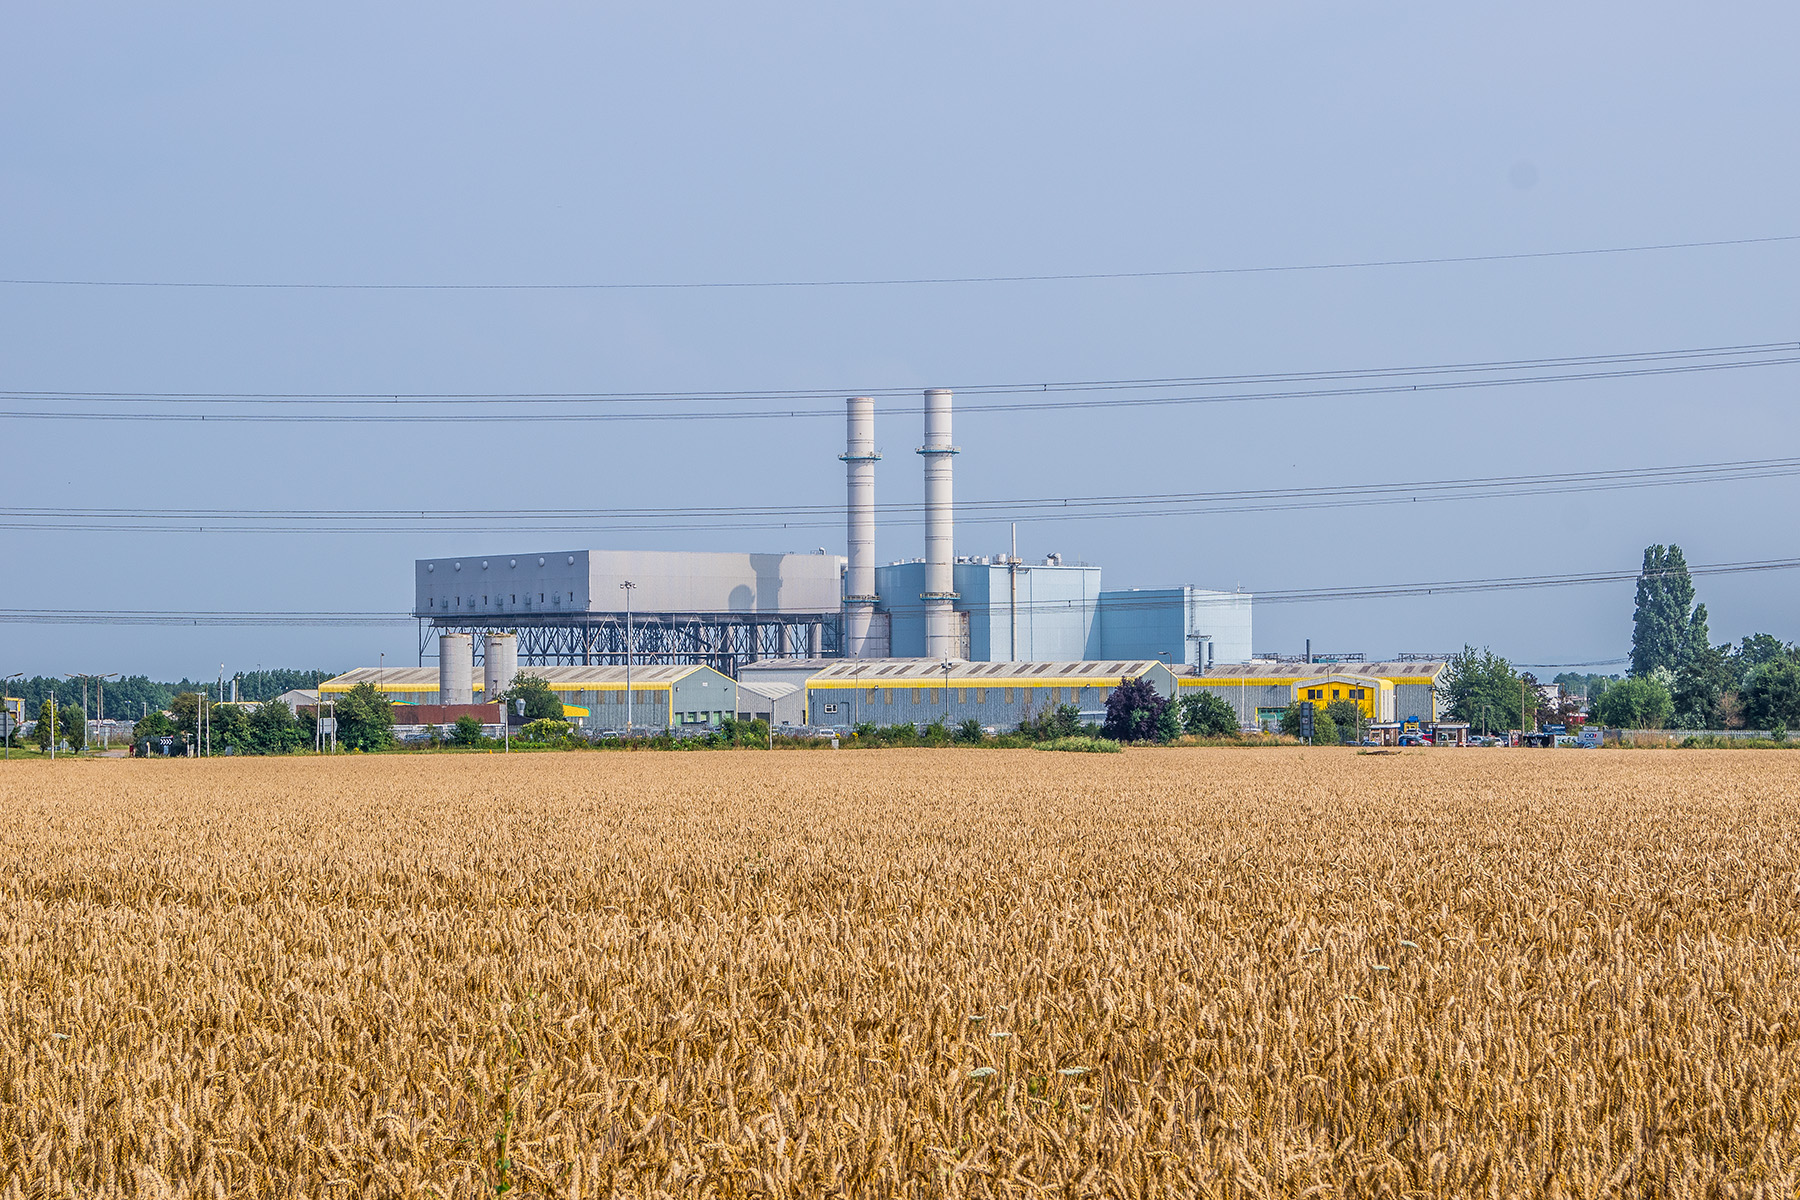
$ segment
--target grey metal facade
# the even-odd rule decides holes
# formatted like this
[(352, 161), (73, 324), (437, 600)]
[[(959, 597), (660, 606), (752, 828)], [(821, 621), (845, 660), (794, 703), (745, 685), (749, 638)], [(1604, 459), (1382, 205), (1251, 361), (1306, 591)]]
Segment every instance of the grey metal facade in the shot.
[(473, 635), (475, 656), (485, 659), (485, 634), (490, 631), (516, 633), (519, 662), (533, 666), (623, 664), (626, 650), (625, 590), (618, 585), (630, 580), (633, 662), (643, 664), (701, 663), (732, 676), (743, 663), (761, 659), (839, 654), (844, 626), (840, 600), (842, 557), (816, 554), (714, 554), (659, 552), (564, 551), (417, 560), (415, 614), (420, 620), (419, 661), (422, 665), (435, 649), (434, 632), (461, 631)]

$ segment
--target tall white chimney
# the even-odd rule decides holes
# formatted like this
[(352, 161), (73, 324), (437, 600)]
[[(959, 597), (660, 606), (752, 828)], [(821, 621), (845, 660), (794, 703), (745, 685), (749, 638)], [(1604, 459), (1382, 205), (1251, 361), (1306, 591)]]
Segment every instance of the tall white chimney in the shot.
[(874, 465), (881, 457), (873, 448), (874, 400), (869, 397), (854, 397), (847, 399), (847, 449), (840, 457), (847, 467), (847, 564), (844, 601), (845, 608), (844, 653), (846, 657), (868, 657), (871, 650), (870, 641), (875, 602), (875, 564)]
[(925, 590), (919, 595), (924, 607), (926, 656), (940, 661), (961, 656), (954, 635), (954, 560), (952, 458), (958, 451), (951, 443), (952, 392), (946, 388), (925, 391), (925, 443), (917, 452), (925, 459), (924, 472), (926, 520), (925, 543)]

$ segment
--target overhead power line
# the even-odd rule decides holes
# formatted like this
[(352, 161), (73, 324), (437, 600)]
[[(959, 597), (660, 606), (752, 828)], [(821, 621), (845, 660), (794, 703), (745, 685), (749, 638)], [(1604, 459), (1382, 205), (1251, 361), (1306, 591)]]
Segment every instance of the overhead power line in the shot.
[[(839, 503), (784, 506), (705, 506), (642, 508), (485, 509), (329, 509), (0, 507), (0, 529), (78, 532), (374, 533), (378, 534), (473, 533), (544, 534), (839, 529), (844, 521)], [(1141, 493), (1075, 497), (976, 499), (958, 502), (958, 517), (966, 525), (998, 524), (1019, 519), (1060, 521), (1220, 515), (1277, 511), (1362, 507), (1569, 494), (1791, 477), (1800, 473), (1800, 457), (1573, 472), (1381, 483), (1180, 493)], [(903, 501), (875, 506), (885, 528), (923, 525), (924, 504)]]
[[(72, 392), (10, 397), (42, 403), (115, 404), (153, 400), (166, 404), (206, 402), (228, 410), (203, 412), (49, 408), (0, 410), (0, 416), (24, 420), (232, 423), (408, 424), (415, 423), (579, 423), (774, 420), (818, 418), (842, 419), (842, 407), (716, 410), (560, 411), (393, 411), (422, 397), (400, 397), (387, 401), (357, 399), (358, 411), (236, 411), (237, 406), (265, 405), (278, 398), (265, 396), (238, 401), (213, 397), (98, 396)], [(1667, 352), (1661, 357), (1644, 356), (1630, 365), (1598, 364), (1582, 368), (1502, 375), (1483, 372), (1471, 378), (1444, 378), (1442, 372), (1410, 382), (1402, 378), (1366, 383), (1225, 394), (1123, 395), (1077, 399), (1034, 398), (999, 402), (965, 402), (958, 405), (959, 414), (1138, 408), (1425, 394), (1476, 389), (1678, 375), (1800, 364), (1800, 343), (1783, 343), (1744, 352), (1739, 357), (1690, 359), (1693, 352)], [(284, 407), (340, 405), (347, 397), (312, 400), (284, 399)]]
[[(1724, 362), (1727, 367), (1800, 352), (1800, 340), (1592, 354), (1297, 371), (1132, 378), (946, 384), (961, 397), (1153, 390), (1378, 380), (1586, 368), (1619, 368), (1646, 365)], [(506, 403), (553, 404), (641, 404), (839, 401), (850, 395), (916, 400), (921, 390), (913, 384), (835, 388), (608, 392), (592, 391), (528, 392), (256, 392), (140, 391), (72, 389), (0, 389), (0, 398), (61, 403), (140, 403), (260, 405), (276, 404), (487, 405)], [(830, 414), (841, 416), (841, 408), (833, 407)]]
[[(57, 609), (11, 609), (0, 612), (0, 623), (37, 624), (245, 626), (265, 627), (301, 625), (367, 627), (415, 624), (420, 618), (412, 613), (398, 612), (110, 610)], [(1530, 590), (1637, 581), (1642, 571), (1634, 569), (1390, 584), (1355, 585), (1315, 589), (1278, 589), (1197, 597), (1201, 604), (1234, 605), (1250, 597), (1256, 605), (1307, 603)], [(1800, 557), (1688, 566), (1689, 576), (1715, 576), (1800, 569)], [(1055, 612), (1096, 603), (1093, 599), (1021, 602), (1016, 609), (1022, 614)], [(1121, 609), (1161, 607), (1165, 601), (1147, 598), (1109, 601), (1109, 607)], [(470, 614), (470, 623), (506, 625), (506, 614)], [(923, 611), (923, 605), (895, 605), (885, 611), (910, 615)]]
[(1130, 271), (772, 280), (436, 283), (418, 282), (336, 282), (192, 280), (148, 280), (23, 277), (0, 279), (0, 285), (30, 287), (260, 290), (273, 291), (386, 291), (390, 292), (527, 291), (659, 291), (903, 287), (1020, 283), (1147, 280), (1512, 262), (1776, 244), (1800, 241), (1799, 234), (1502, 253), (1328, 261), (1265, 265), (1200, 267)]

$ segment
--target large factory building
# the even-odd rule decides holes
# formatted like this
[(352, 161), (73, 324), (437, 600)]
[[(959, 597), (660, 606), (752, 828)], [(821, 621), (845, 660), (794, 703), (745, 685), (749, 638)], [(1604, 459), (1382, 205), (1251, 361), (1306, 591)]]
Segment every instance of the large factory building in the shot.
[(491, 633), (512, 633), (521, 660), (530, 665), (704, 664), (734, 678), (743, 666), (772, 659), (905, 658), (983, 662), (1156, 661), (1195, 668), (1250, 659), (1252, 596), (1187, 586), (1104, 591), (1099, 566), (1063, 562), (1059, 554), (1028, 564), (1011, 552), (986, 557), (955, 554), (951, 420), (951, 392), (926, 391), (923, 460), (925, 555), (878, 566), (876, 551), (874, 401), (858, 396), (847, 404), (847, 555), (564, 550), (424, 559), (415, 563), (415, 615), (420, 623), (419, 660), (422, 667), (442, 633), (467, 634), (480, 661)]
[[(718, 678), (735, 681), (748, 668), (795, 664), (794, 680), (766, 677), (739, 696), (681, 697), (683, 686), (713, 687), (706, 677), (633, 676), (632, 691), (652, 685), (669, 690), (654, 703), (670, 724), (716, 723), (724, 713), (754, 711), (818, 718), (814, 695), (834, 688), (835, 672), (814, 680), (823, 665), (861, 662), (895, 685), (867, 684), (886, 718), (902, 709), (928, 721), (933, 703), (889, 668), (902, 659), (971, 683), (939, 685), (983, 699), (958, 701), (957, 709), (984, 720), (1010, 721), (1058, 695), (1092, 713), (1095, 689), (1154, 667), (1164, 672), (1199, 671), (1251, 658), (1251, 594), (1184, 587), (1103, 590), (1100, 567), (1051, 556), (1028, 564), (1012, 552), (987, 557), (955, 554), (950, 391), (925, 392), (923, 463), (925, 530), (922, 557), (879, 565), (876, 559), (874, 401), (860, 396), (847, 404), (847, 555), (565, 550), (442, 557), (415, 562), (415, 616), (419, 623), (419, 671), (435, 656), (439, 679), (382, 676), (396, 698), (474, 694), (462, 681), (482, 662), (485, 695), (496, 695), (522, 664), (551, 677), (585, 725), (613, 727), (627, 668), (705, 666)], [(1051, 673), (1048, 664), (1085, 664)]]

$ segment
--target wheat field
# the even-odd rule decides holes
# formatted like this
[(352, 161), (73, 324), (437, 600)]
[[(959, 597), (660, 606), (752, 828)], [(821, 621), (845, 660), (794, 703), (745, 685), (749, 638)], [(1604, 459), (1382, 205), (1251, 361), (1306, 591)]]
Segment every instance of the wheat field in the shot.
[(1294, 750), (1143, 750), (1115, 756), (989, 751), (422, 756), (284, 760), (27, 762), (0, 774), (0, 1196), (1414, 1196), (1795, 1195), (1800, 1168), (1799, 753), (1441, 751), (1387, 755)]

